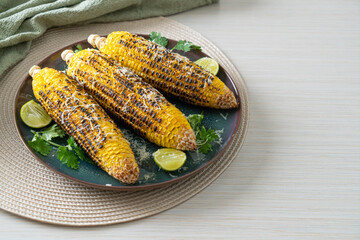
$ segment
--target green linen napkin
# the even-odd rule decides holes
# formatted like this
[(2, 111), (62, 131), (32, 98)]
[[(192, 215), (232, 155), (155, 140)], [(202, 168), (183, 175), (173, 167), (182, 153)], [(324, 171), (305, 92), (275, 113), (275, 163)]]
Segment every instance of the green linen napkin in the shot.
[(217, 2), (219, 0), (82, 0), (0, 0), (0, 76), (7, 69), (25, 57), (30, 48), (32, 40), (42, 35), (48, 28), (73, 24), (82, 24), (94, 22), (108, 22), (132, 20), (150, 17), (170, 15), (197, 7)]

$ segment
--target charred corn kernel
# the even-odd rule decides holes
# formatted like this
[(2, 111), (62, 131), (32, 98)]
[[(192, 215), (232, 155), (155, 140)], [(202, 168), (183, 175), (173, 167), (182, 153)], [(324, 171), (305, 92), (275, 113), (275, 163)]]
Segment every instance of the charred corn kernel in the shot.
[(56, 123), (60, 125), (67, 133), (75, 138), (78, 143), (100, 167), (116, 179), (128, 184), (135, 183), (139, 175), (139, 169), (129, 143), (123, 136), (121, 132), (99, 104), (95, 101), (91, 95), (87, 94), (83, 87), (74, 80), (69, 78), (63, 73), (54, 69), (48, 68), (40, 69), (37, 65), (30, 69), (29, 73), (33, 78), (32, 85), (34, 94), (36, 98)]
[(68, 62), (67, 74), (78, 81), (103, 107), (135, 130), (140, 135), (147, 138), (150, 141), (158, 145), (171, 148), (175, 148), (183, 150), (194, 150), (196, 147), (196, 137), (191, 127), (186, 118), (181, 111), (167, 101), (159, 92), (136, 75), (130, 70), (124, 67), (120, 67), (116, 61), (94, 49), (87, 49), (74, 54), (71, 50), (65, 50), (62, 54), (63, 59)]
[(98, 48), (102, 52), (112, 57), (122, 65), (131, 69), (154, 87), (161, 90), (165, 93), (192, 104), (207, 107), (226, 109), (239, 107), (237, 101), (234, 95), (231, 91), (220, 79), (191, 61), (187, 58), (143, 38), (124, 31), (110, 33), (106, 39), (102, 38), (97, 35), (90, 35), (88, 39), (89, 43)]

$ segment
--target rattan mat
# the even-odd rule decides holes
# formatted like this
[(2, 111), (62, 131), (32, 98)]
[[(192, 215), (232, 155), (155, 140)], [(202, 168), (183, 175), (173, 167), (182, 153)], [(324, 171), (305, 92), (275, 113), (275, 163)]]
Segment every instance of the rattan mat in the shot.
[[(89, 225), (104, 225), (129, 221), (152, 215), (171, 208), (187, 200), (202, 190), (217, 178), (230, 164), (240, 149), (244, 139), (248, 120), (248, 105), (245, 85), (240, 75), (232, 64), (218, 48), (195, 31), (170, 19), (160, 17), (138, 21), (103, 24), (96, 24), (63, 28), (55, 28), (50, 30), (42, 37), (34, 41), (30, 52), (25, 59), (4, 74), (0, 79), (0, 208), (17, 215), (36, 220), (55, 224), (84, 226)], [(18, 136), (15, 125), (14, 113), (16, 92), (27, 74), (29, 68), (57, 50), (74, 42), (85, 39), (89, 34), (94, 33), (105, 35), (116, 30), (125, 30), (135, 33), (143, 33), (147, 34), (153, 31), (160, 31), (166, 36), (173, 39), (187, 39), (201, 46), (203, 51), (218, 61), (228, 72), (234, 80), (240, 92), (242, 113), (241, 125), (233, 141), (220, 159), (196, 175), (185, 180), (169, 186), (153, 190), (130, 192), (107, 191), (87, 187), (67, 179), (51, 171), (35, 159), (25, 147)]]

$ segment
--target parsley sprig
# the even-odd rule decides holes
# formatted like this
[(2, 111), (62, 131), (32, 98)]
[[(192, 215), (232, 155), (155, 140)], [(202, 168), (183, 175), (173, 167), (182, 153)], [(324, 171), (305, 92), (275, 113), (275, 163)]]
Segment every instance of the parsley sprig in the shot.
[(57, 149), (57, 158), (64, 164), (73, 169), (78, 169), (79, 163), (79, 159), (90, 163), (94, 164), (90, 158), (86, 154), (83, 150), (76, 142), (74, 137), (68, 137), (67, 141), (67, 145), (61, 145), (51, 141), (54, 138), (63, 138), (68, 136), (56, 123), (48, 128), (42, 131), (38, 131), (30, 130), (35, 135), (31, 141), (28, 141), (28, 145), (36, 151), (43, 155), (43, 156), (47, 156), (55, 146)]
[[(202, 51), (201, 47), (197, 45), (195, 45), (191, 42), (186, 40), (179, 40), (177, 43), (171, 50), (180, 50), (186, 52), (193, 50), (197, 50)], [(151, 41), (160, 45), (164, 47), (166, 47), (168, 43), (168, 41), (166, 37), (162, 36), (160, 32), (154, 32), (154, 31), (150, 33), (149, 37), (150, 41)]]
[(192, 114), (187, 117), (188, 120), (196, 136), (196, 142), (198, 147), (198, 151), (199, 151), (204, 154), (206, 154), (211, 151), (212, 151), (213, 142), (221, 139), (220, 136), (220, 132), (214, 130), (210, 128), (206, 129), (204, 125), (200, 125), (204, 117), (203, 113), (200, 114)]

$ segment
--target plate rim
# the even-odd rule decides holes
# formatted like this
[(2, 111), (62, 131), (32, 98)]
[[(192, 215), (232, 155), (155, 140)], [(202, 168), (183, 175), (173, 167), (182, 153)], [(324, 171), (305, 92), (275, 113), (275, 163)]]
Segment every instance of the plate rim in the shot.
[[(164, 182), (148, 184), (146, 185), (135, 185), (112, 186), (88, 182), (74, 177), (57, 170), (44, 162), (41, 158), (36, 155), (30, 147), (26, 144), (25, 140), (21, 134), (19, 127), (16, 120), (17, 116), (17, 111), (16, 111), (20, 93), (20, 91), (23, 87), (28, 79), (30, 77), (27, 70), (26, 77), (22, 81), (20, 85), (17, 90), (15, 97), (14, 114), (15, 124), (17, 133), (25, 147), (29, 150), (33, 157), (46, 167), (52, 171), (58, 174), (75, 182), (91, 187), (99, 189), (107, 190), (120, 191), (134, 191), (149, 190), (163, 187), (175, 184), (188, 178), (200, 172), (215, 162), (223, 155), (225, 151), (230, 145), (233, 141), (235, 136), (239, 129), (244, 115), (243, 110), (242, 103), (238, 88), (233, 79), (227, 71), (219, 64), (219, 66), (224, 72), (230, 81), (234, 89), (234, 93), (236, 98), (239, 102), (238, 113), (239, 111), (239, 116), (237, 121), (233, 132), (232, 132), (229, 140), (223, 148), (209, 161), (193, 171), (181, 176), (169, 180)], [(37, 65), (43, 67), (44, 62), (46, 62), (50, 57), (63, 51), (67, 49), (72, 49), (72, 47), (82, 43), (88, 43), (86, 39), (74, 42), (62, 48), (57, 50), (50, 54), (40, 61)], [(136, 33), (134, 34), (145, 38), (149, 36), (149, 34), (141, 34)], [(167, 37), (169, 42), (174, 41), (178, 41)], [(200, 53), (207, 57), (211, 57), (203, 52)], [(108, 35), (102, 35), (102, 37), (106, 37)], [(98, 167), (103, 171), (100, 167), (96, 165)]]

